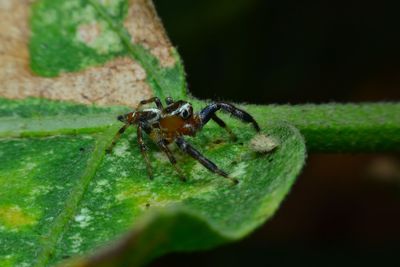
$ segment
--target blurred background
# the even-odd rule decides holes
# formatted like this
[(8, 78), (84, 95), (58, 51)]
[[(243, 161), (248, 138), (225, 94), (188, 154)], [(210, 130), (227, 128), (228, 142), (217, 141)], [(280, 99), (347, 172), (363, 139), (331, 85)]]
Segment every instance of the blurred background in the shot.
[[(263, 104), (273, 103), (290, 104), (336, 102), (400, 101), (400, 5), (395, 1), (382, 0), (373, 2), (350, 0), (301, 1), (289, 0), (274, 1), (256, 0), (207, 0), (197, 1), (175, 0), (164, 1), (154, 0), (155, 5), (170, 38), (183, 58), (191, 94), (201, 99), (214, 99)], [(150, 266), (276, 266), (356, 266), (396, 265), (400, 248), (400, 160), (399, 154), (311, 154), (303, 171), (292, 190), (274, 217), (249, 237), (237, 243), (224, 246), (211, 251), (168, 255), (156, 260)]]

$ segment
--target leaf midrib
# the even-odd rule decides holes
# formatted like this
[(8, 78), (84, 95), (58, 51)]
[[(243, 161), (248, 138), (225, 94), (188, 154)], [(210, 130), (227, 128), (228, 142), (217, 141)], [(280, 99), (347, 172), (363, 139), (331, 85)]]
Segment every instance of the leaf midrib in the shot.
[(105, 150), (110, 143), (112, 138), (115, 133), (115, 129), (111, 127), (106, 130), (106, 131), (98, 133), (97, 136), (94, 149), (89, 159), (86, 167), (82, 175), (79, 180), (73, 188), (70, 193), (61, 212), (54, 221), (49, 230), (42, 238), (39, 244), (37, 261), (33, 266), (38, 267), (46, 266), (53, 254), (57, 243), (61, 237), (68, 223), (76, 212), (78, 206), (95, 174), (98, 167), (100, 165), (105, 154)]
[(13, 137), (42, 137), (62, 134), (69, 135), (69, 134), (94, 133), (104, 130), (117, 122), (110, 112), (107, 114), (81, 115), (73, 115), (53, 116), (34, 118), (6, 117), (0, 118), (0, 138)]

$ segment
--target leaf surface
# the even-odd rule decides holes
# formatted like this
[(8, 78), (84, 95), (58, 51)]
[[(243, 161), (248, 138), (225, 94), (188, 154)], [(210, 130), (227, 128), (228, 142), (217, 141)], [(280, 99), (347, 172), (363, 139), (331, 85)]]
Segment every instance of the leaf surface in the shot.
[[(258, 154), (250, 149), (249, 142), (255, 133), (251, 128), (223, 115), (239, 138), (238, 142), (230, 141), (225, 131), (211, 124), (195, 138), (189, 140), (209, 158), (241, 182), (236, 186), (226, 179), (211, 173), (199, 164), (176, 149), (174, 153), (189, 179), (186, 183), (180, 181), (166, 157), (147, 139), (151, 151), (150, 155), (155, 174), (153, 182), (148, 179), (144, 162), (135, 141), (136, 131), (132, 128), (120, 140), (110, 156), (103, 153), (120, 125), (114, 123), (114, 118), (123, 108), (101, 108), (38, 100), (13, 101), (4, 99), (0, 103), (0, 114), (5, 114), (0, 120), (10, 120), (10, 113), (15, 122), (28, 119), (29, 115), (24, 113), (22, 107), (30, 103), (33, 125), (38, 120), (47, 120), (48, 124), (34, 129), (19, 130), (23, 138), (6, 137), (11, 131), (4, 132), (0, 141), (0, 185), (0, 223), (1, 257), (5, 259), (2, 264), (18, 265), (49, 266), (78, 255), (94, 255), (79, 259), (79, 264), (99, 266), (97, 259), (111, 266), (141, 265), (153, 258), (166, 252), (209, 248), (219, 244), (241, 238), (256, 228), (272, 215), (293, 183), (304, 162), (305, 150), (303, 139), (295, 129), (286, 125), (276, 125), (265, 129), (265, 133), (279, 141), (279, 147), (270, 154)], [(87, 127), (81, 126), (81, 121), (90, 121), (95, 115), (110, 118)], [(62, 126), (64, 117), (79, 115), (81, 119), (76, 122), (67, 118), (65, 123), (70, 132), (51, 124), (57, 121)], [(101, 252), (95, 251), (111, 243), (115, 244)], [(40, 102), (35, 113), (34, 102)], [(73, 132), (75, 122), (77, 126)]]

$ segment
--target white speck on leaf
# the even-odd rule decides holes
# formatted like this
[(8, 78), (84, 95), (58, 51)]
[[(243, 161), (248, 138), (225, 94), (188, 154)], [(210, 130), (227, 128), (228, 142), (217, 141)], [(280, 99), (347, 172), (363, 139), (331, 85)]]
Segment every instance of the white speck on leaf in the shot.
[(33, 170), (36, 166), (37, 168), (37, 164), (33, 162), (27, 162), (25, 166), (25, 170), (29, 170), (27, 171)]
[(82, 243), (82, 238), (79, 233), (76, 233), (76, 234), (72, 236), (69, 238), (72, 242), (71, 248), (72, 250), (72, 252), (76, 253), (80, 251), (80, 247)]
[(248, 165), (248, 164), (244, 162), (240, 162), (237, 166), (235, 166), (233, 170), (230, 174), (231, 177), (240, 177), (246, 174), (246, 169)]
[(129, 151), (129, 143), (125, 140), (121, 140), (118, 145), (115, 146), (113, 150), (113, 155), (117, 156), (118, 157), (124, 157), (128, 155), (129, 154), (128, 149)]
[(97, 24), (99, 23), (93, 23), (89, 24), (83, 24), (78, 27), (77, 32), (77, 39), (85, 43), (90, 46), (96, 39), (100, 35), (101, 31), (100, 26)]
[(169, 162), (168, 158), (164, 153), (160, 152), (154, 152), (153, 154), (157, 160), (158, 159), (161, 162), (167, 163)]
[(93, 191), (95, 193), (100, 193), (104, 191), (104, 188), (108, 186), (109, 185), (109, 181), (105, 179), (101, 180), (99, 180), (96, 184), (96, 185)]
[(91, 222), (92, 216), (90, 216), (90, 210), (86, 208), (82, 208), (80, 214), (76, 215), (75, 217), (75, 221), (79, 223), (79, 227), (82, 228), (86, 228)]

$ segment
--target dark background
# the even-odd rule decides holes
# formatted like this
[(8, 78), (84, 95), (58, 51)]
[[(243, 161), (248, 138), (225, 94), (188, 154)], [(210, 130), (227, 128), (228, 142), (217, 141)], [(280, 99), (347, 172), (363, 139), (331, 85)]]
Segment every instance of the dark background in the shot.
[[(394, 1), (324, 1), (206, 0), (198, 1), (176, 0), (155, 0), (155, 5), (172, 42), (176, 46), (184, 61), (190, 91), (195, 97), (264, 104), (273, 103), (305, 103), (383, 101), (400, 101), (400, 6)], [(206, 252), (171, 254), (156, 260), (150, 266), (277, 266), (354, 266), (397, 265), (400, 248), (400, 162), (399, 154), (311, 154), (301, 176), (275, 216), (262, 227), (245, 240)]]

